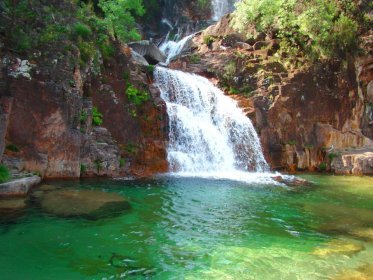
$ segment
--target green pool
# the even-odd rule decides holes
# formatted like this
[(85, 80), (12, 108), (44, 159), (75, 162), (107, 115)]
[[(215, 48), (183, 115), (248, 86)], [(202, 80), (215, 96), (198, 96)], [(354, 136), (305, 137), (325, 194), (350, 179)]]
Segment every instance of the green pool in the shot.
[(131, 209), (97, 219), (75, 218), (62, 218), (47, 213), (34, 203), (15, 215), (10, 212), (0, 218), (0, 279), (210, 279), (368, 279), (373, 276), (373, 177), (347, 177), (303, 175), (303, 177), (315, 183), (312, 187), (291, 188), (278, 185), (192, 178), (162, 177), (150, 180), (102, 180), (60, 181), (48, 183), (60, 187), (96, 190), (117, 193), (128, 198)]

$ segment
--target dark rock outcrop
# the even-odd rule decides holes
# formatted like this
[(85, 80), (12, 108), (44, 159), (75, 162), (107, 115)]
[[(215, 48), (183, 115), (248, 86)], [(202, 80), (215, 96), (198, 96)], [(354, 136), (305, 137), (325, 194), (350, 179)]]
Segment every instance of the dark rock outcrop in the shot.
[(153, 43), (149, 41), (145, 40), (142, 41), (134, 42), (128, 44), (128, 46), (134, 50), (134, 51), (142, 56), (146, 59), (148, 63), (154, 65), (159, 63), (160, 62), (164, 62), (166, 61), (166, 57), (164, 53), (158, 49), (158, 47)]

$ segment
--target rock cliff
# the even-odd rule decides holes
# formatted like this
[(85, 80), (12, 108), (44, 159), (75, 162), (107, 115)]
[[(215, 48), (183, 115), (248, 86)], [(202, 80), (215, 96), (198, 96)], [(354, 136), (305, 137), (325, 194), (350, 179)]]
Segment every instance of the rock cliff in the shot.
[[(84, 176), (120, 176), (131, 175), (146, 176), (158, 172), (167, 171), (167, 163), (165, 157), (165, 141), (167, 141), (167, 117), (164, 103), (159, 97), (159, 92), (152, 84), (152, 68), (141, 65), (133, 58), (132, 50), (126, 46), (116, 45), (115, 56), (101, 61), (98, 74), (92, 62), (82, 66), (78, 63), (80, 54), (71, 50), (56, 59), (52, 54), (47, 58), (30, 61), (11, 52), (2, 51), (0, 54), (1, 68), (0, 144), (2, 161), (17, 172), (24, 170), (35, 172), (46, 178), (74, 178)], [(134, 104), (127, 93), (128, 88), (140, 92), (147, 97), (141, 104)], [(97, 123), (93, 122), (94, 117), (102, 119)]]

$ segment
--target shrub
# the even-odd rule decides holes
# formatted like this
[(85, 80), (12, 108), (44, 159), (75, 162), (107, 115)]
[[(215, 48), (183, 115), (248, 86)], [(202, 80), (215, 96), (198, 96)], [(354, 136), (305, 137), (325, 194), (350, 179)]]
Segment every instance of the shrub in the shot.
[(323, 162), (319, 164), (318, 169), (320, 172), (325, 172), (327, 169), (327, 164), (324, 162)]
[(149, 74), (153, 74), (155, 67), (154, 65), (148, 65), (147, 67), (147, 71)]
[(192, 54), (190, 57), (190, 62), (193, 64), (197, 64), (201, 62), (201, 58), (199, 54)]
[(211, 45), (214, 41), (214, 37), (210, 36), (211, 35), (207, 35), (203, 37), (203, 43), (207, 45), (209, 48)]
[(86, 111), (82, 111), (80, 117), (80, 122), (81, 124), (85, 124), (86, 120), (87, 122), (88, 116), (88, 115)]
[(80, 167), (80, 173), (83, 174), (86, 172), (87, 168), (85, 164), (81, 164)]
[[(243, 0), (238, 3), (232, 22), (232, 26), (236, 29), (242, 32), (247, 32), (249, 27), (255, 27), (256, 31), (264, 32), (271, 36), (278, 36), (283, 42), (282, 46), (286, 46), (287, 49), (292, 52), (297, 51), (298, 55), (300, 50), (309, 58), (313, 60), (320, 59), (326, 59), (343, 56), (348, 52), (352, 52), (356, 50), (357, 43), (356, 36), (359, 29), (359, 25), (364, 25), (359, 15), (357, 1), (349, 0), (340, 1), (318, 0), (313, 1), (277, 0)], [(252, 38), (254, 32), (251, 30), (247, 35)]]
[(100, 126), (103, 122), (103, 115), (98, 111), (97, 107), (93, 107), (92, 112), (92, 124), (95, 126)]
[(91, 60), (94, 56), (96, 52), (96, 50), (95, 45), (91, 42), (86, 42), (79, 40), (79, 41), (77, 44), (78, 47), (80, 52), (81, 66), (83, 66)]
[(131, 103), (135, 105), (140, 105), (145, 102), (149, 100), (149, 95), (147, 92), (138, 89), (131, 84), (127, 84), (127, 87), (126, 94), (129, 101)]
[(125, 159), (124, 158), (120, 158), (119, 161), (119, 166), (122, 167), (125, 165)]
[(330, 161), (331, 162), (332, 162), (334, 158), (338, 157), (340, 155), (337, 153), (330, 153), (328, 156), (328, 157)]
[(20, 152), (20, 150), (16, 145), (12, 144), (8, 144), (6, 147), (6, 150), (13, 152)]
[(74, 35), (78, 37), (80, 37), (86, 40), (90, 38), (92, 34), (92, 32), (91, 28), (87, 25), (83, 23), (79, 22), (78, 22), (74, 25), (73, 29)]
[(10, 178), (10, 173), (8, 169), (5, 165), (1, 164), (0, 165), (0, 183), (3, 183), (9, 180)]

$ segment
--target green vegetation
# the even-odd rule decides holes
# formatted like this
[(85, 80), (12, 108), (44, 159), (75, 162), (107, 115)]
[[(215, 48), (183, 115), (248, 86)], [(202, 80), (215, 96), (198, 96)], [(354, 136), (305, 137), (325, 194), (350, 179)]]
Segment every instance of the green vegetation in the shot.
[(33, 52), (37, 49), (43, 49), (42, 55), (47, 54), (44, 49), (53, 49), (53, 53), (74, 51), (78, 47), (80, 54), (80, 65), (85, 66), (88, 62), (98, 63), (100, 54), (106, 60), (114, 55), (114, 41), (119, 41), (123, 43), (141, 38), (136, 28), (136, 18), (143, 15), (145, 11), (141, 0), (97, 0), (93, 1), (67, 0), (56, 1), (24, 0), (15, 1), (9, 0), (0, 1), (0, 32), (6, 40), (5, 47), (17, 53)]
[(136, 28), (135, 16), (142, 16), (145, 12), (144, 8), (142, 4), (142, 0), (99, 0), (98, 6), (102, 11), (104, 15), (103, 21), (104, 25), (109, 32), (114, 38), (118, 39), (122, 42), (126, 42), (132, 40), (138, 40), (141, 38)]
[(299, 52), (304, 52), (305, 56), (313, 60), (320, 59), (326, 59), (345, 56), (347, 52), (352, 53), (356, 51), (358, 42), (356, 39), (357, 34), (367, 29), (367, 20), (364, 16), (364, 10), (368, 7), (362, 6), (357, 1), (347, 0), (323, 0), (307, 1), (303, 0), (299, 1), (293, 0), (289, 1), (285, 0), (243, 0), (237, 4), (237, 9), (234, 14), (233, 27), (242, 32), (248, 32), (247, 37), (254, 37), (253, 26), (257, 32), (264, 32), (272, 38), (276, 37), (281, 39), (281, 49), (290, 54), (299, 54)]
[(5, 165), (0, 164), (0, 183), (3, 183), (9, 180), (10, 178), (10, 173), (8, 169)]
[(103, 115), (98, 111), (97, 107), (93, 107), (92, 112), (92, 124), (95, 126), (100, 126), (103, 122)]
[(127, 87), (126, 94), (129, 101), (131, 103), (136, 106), (140, 105), (149, 100), (149, 94), (145, 91), (137, 89), (135, 86), (129, 83), (128, 82)]
[(88, 115), (86, 111), (82, 111), (80, 117), (80, 122), (81, 124), (85, 124), (86, 120), (87, 122), (88, 116)]
[(154, 65), (148, 65), (146, 70), (148, 70), (146, 71), (150, 74), (153, 74), (155, 67)]
[(205, 44), (209, 47), (211, 47), (212, 44), (215, 40), (213, 36), (207, 35), (203, 37), (203, 40), (204, 44)]
[(329, 153), (328, 156), (330, 162), (332, 162), (334, 158), (338, 157), (339, 156), (341, 155), (338, 153)]
[(197, 64), (201, 62), (201, 56), (199, 54), (195, 53), (193, 53), (190, 57), (190, 62), (193, 64)]
[(327, 163), (323, 162), (319, 164), (318, 169), (320, 172), (325, 172), (327, 169)]
[(20, 152), (20, 150), (16, 145), (12, 144), (8, 144), (7, 146), (6, 144), (6, 150), (13, 152)]
[(98, 173), (99, 173), (103, 166), (102, 167), (102, 162), (99, 160), (95, 160), (94, 163), (96, 169)]
[(120, 158), (119, 161), (119, 166), (122, 167), (125, 165), (125, 159), (124, 158)]
[(84, 174), (86, 172), (87, 168), (85, 164), (81, 164), (80, 167), (80, 174)]
[(210, 1), (208, 0), (197, 0), (197, 5), (198, 9), (206, 9), (210, 7)]
[(123, 147), (123, 151), (127, 154), (132, 155), (137, 153), (139, 148), (138, 145), (131, 143), (129, 143)]

